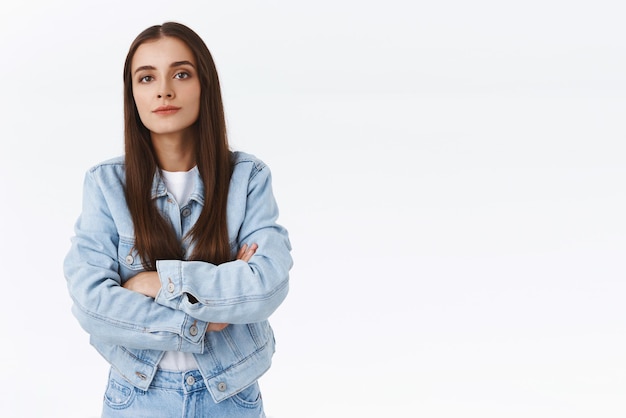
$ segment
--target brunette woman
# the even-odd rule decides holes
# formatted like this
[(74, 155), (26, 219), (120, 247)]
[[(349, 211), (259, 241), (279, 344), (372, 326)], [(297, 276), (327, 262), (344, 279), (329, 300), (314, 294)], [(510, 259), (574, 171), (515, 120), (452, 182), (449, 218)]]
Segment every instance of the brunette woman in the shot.
[(75, 317), (91, 337), (91, 343), (112, 366), (104, 398), (103, 417), (263, 417), (264, 413), (257, 379), (268, 370), (274, 350), (274, 336), (267, 319), (287, 296), (291, 258), (287, 231), (277, 223), (278, 210), (272, 191), (270, 170), (262, 161), (249, 154), (229, 150), (219, 82), (212, 56), (201, 38), (186, 26), (171, 22), (145, 29), (131, 44), (124, 67), (125, 155), (97, 165), (86, 172), (82, 209), (64, 266)]

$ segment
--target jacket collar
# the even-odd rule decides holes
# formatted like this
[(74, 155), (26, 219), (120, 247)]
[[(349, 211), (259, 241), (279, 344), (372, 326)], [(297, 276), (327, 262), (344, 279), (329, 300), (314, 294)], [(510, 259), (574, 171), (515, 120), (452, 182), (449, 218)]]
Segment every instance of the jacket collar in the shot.
[[(162, 197), (167, 196), (167, 191), (166, 186), (161, 172), (158, 168), (153, 178), (151, 196), (153, 200)], [(190, 196), (190, 200), (196, 200), (200, 205), (204, 205), (204, 185), (200, 176), (197, 166), (192, 169), (195, 173), (194, 180), (194, 188)]]

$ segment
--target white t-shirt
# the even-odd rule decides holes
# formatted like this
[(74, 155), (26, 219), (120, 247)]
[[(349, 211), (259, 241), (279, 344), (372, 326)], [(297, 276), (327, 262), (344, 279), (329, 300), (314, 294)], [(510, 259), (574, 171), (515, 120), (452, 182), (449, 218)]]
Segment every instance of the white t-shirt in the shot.
[[(194, 181), (197, 171), (197, 167), (195, 167), (186, 172), (170, 172), (162, 170), (163, 178), (167, 189), (173, 196), (180, 207), (186, 206), (194, 186)], [(197, 362), (191, 353), (175, 351), (167, 351), (158, 365), (160, 369), (172, 371), (185, 371), (198, 369)]]

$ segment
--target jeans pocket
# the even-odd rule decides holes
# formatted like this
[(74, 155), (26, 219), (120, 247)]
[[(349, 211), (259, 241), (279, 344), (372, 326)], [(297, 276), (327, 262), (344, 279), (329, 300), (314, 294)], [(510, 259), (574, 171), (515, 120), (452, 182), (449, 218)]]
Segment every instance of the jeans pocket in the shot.
[(113, 409), (119, 410), (127, 408), (131, 405), (135, 397), (135, 388), (129, 383), (122, 378), (111, 372), (104, 397), (104, 401), (107, 406)]
[(257, 382), (254, 383), (231, 397), (232, 401), (238, 405), (242, 407), (251, 409), (259, 407), (262, 403), (262, 398), (259, 386)]

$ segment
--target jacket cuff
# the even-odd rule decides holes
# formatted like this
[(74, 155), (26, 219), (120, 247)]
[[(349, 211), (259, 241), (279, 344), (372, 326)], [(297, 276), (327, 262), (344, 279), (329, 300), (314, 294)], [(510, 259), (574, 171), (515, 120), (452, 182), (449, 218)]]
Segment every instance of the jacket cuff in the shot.
[[(161, 289), (157, 294), (155, 300), (158, 304), (178, 310), (180, 310), (181, 301), (185, 297), (182, 287), (182, 275), (181, 270), (182, 266), (182, 262), (178, 260), (157, 260), (157, 271), (161, 284)], [(186, 341), (196, 345), (203, 342), (208, 323), (186, 315), (180, 334), (183, 338), (183, 346)]]
[(183, 292), (182, 285), (182, 274), (181, 270), (182, 266), (182, 262), (178, 260), (157, 260), (157, 271), (161, 284), (161, 290), (159, 291), (155, 300), (159, 304), (173, 308), (178, 309)]
[(199, 351), (201, 354), (204, 350), (204, 337), (209, 323), (194, 318), (188, 315), (187, 314), (180, 334), (182, 337), (182, 345), (180, 351), (195, 352)]

